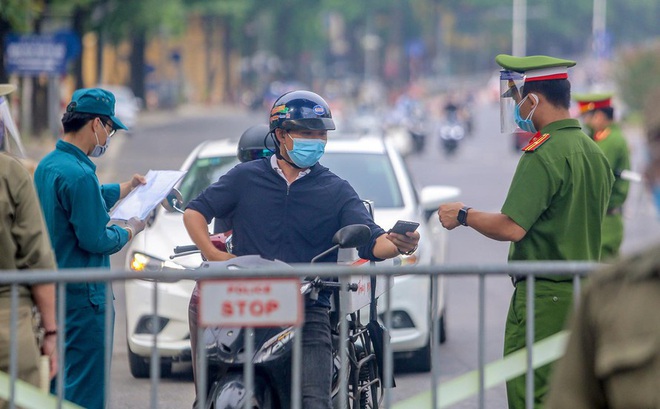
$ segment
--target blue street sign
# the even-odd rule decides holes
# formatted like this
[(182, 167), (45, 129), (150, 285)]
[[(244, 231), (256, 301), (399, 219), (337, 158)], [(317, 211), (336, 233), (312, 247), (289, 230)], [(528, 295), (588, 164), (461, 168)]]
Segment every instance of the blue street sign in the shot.
[(77, 36), (71, 32), (66, 31), (45, 35), (22, 35), (10, 34), (5, 37), (6, 72), (23, 75), (58, 74), (65, 74), (67, 62), (80, 54), (81, 50), (80, 42)]

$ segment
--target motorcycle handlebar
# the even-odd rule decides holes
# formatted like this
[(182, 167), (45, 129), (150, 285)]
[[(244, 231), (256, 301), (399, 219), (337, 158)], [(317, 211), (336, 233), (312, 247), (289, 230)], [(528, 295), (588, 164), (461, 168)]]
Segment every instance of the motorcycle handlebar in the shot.
[(195, 245), (185, 245), (183, 246), (178, 246), (173, 249), (174, 254), (178, 254), (186, 252), (198, 251), (198, 247)]

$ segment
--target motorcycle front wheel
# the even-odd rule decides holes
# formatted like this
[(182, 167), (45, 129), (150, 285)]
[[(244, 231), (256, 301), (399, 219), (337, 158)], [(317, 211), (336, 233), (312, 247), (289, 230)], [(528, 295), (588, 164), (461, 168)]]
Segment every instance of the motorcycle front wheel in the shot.
[[(212, 390), (210, 396), (210, 409), (243, 409), (245, 404), (245, 400), (247, 396), (247, 392), (242, 374), (227, 374)], [(254, 384), (254, 392), (250, 402), (250, 408), (257, 409), (279, 409), (274, 393), (266, 381), (260, 377), (256, 377)]]

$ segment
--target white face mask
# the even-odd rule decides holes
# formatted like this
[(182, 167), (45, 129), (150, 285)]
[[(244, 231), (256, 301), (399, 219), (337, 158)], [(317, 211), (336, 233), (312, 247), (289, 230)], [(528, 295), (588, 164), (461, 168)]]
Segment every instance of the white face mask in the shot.
[(97, 143), (90, 154), (88, 155), (91, 157), (99, 157), (103, 155), (107, 150), (111, 137), (111, 136), (105, 129), (105, 125), (103, 125), (103, 128), (106, 133), (106, 141), (104, 145), (100, 145), (98, 137), (96, 131), (94, 131), (94, 134), (96, 138)]

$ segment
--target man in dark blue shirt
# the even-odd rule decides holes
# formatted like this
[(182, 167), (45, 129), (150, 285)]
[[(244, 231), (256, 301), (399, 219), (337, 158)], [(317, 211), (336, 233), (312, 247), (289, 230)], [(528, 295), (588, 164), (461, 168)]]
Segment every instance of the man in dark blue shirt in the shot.
[[(236, 256), (256, 254), (268, 259), (278, 259), (288, 263), (309, 263), (313, 257), (331, 247), (333, 234), (342, 227), (352, 224), (365, 224), (371, 228), (371, 237), (368, 244), (358, 249), (360, 257), (377, 261), (415, 252), (419, 238), (419, 232), (405, 234), (387, 233), (374, 222), (354, 190), (349, 183), (316, 162), (323, 156), (328, 130), (335, 130), (330, 110), (326, 102), (317, 94), (307, 91), (294, 91), (283, 95), (275, 102), (270, 114), (270, 134), (275, 144), (275, 154), (269, 158), (239, 164), (189, 203), (184, 215), (184, 222), (190, 237), (209, 261), (223, 261)], [(302, 338), (303, 348), (302, 407), (329, 409), (331, 405), (330, 398), (332, 352), (329, 317), (329, 294), (321, 294), (317, 301), (307, 300)], [(208, 236), (208, 223), (214, 218), (231, 218), (233, 230), (232, 242), (233, 254), (220, 251), (213, 246)], [(337, 262), (337, 251), (330, 254), (322, 261)]]

